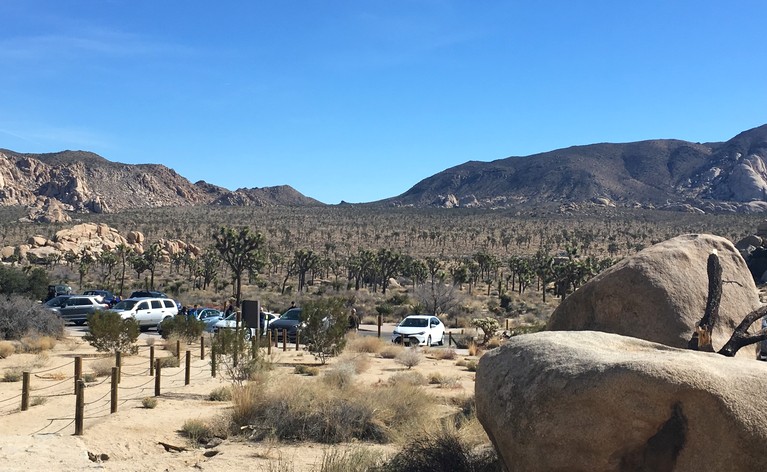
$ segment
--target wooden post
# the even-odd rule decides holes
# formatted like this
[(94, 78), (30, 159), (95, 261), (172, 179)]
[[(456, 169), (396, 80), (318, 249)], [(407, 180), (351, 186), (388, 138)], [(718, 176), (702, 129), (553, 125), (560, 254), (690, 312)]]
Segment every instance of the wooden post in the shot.
[(176, 356), (180, 364), (181, 357), (180, 354), (181, 351), (180, 350), (180, 340), (177, 340), (176, 343)]
[(511, 321), (507, 318), (506, 320), (505, 318), (505, 330), (508, 331), (509, 329), (509, 321)]
[(216, 348), (214, 343), (211, 347), (211, 376), (215, 378), (216, 376), (216, 364), (217, 360), (216, 353)]
[(149, 370), (149, 375), (154, 377), (154, 372), (155, 362), (154, 364), (155, 356), (155, 350), (153, 344), (150, 348)]
[(29, 406), (30, 379), (30, 372), (24, 371), (22, 375), (22, 388), (21, 407), (21, 411), (27, 411)]
[(83, 381), (79, 380), (77, 386), (76, 398), (75, 421), (75, 436), (83, 436), (84, 404), (85, 406), (84, 397), (84, 389), (85, 385)]
[(155, 396), (160, 396), (161, 392), (161, 360), (157, 358), (156, 362), (155, 377)]
[(117, 412), (118, 390), (118, 383), (119, 367), (113, 367), (111, 374), (111, 402), (110, 413), (113, 414)]
[(283, 329), (282, 331), (283, 351), (284, 353), (287, 349), (287, 329)]
[(381, 338), (382, 323), (382, 314), (378, 314), (377, 319), (377, 337), (380, 338)]
[(205, 337), (203, 336), (201, 336), (200, 341), (200, 359), (203, 360), (205, 359)]
[(452, 336), (452, 332), (451, 331), (449, 332), (448, 347), (455, 343), (454, 342)]
[(296, 334), (295, 350), (298, 351), (299, 351), (300, 332), (301, 331), (297, 329)]
[(257, 355), (257, 340), (256, 336), (252, 336), (251, 339), (251, 359), (256, 359)]
[(74, 373), (74, 395), (77, 391), (77, 381), (82, 379), (82, 356), (75, 356)]
[(240, 346), (241, 346), (239, 337), (237, 335), (234, 340), (234, 343), (232, 355), (232, 363), (233, 367), (237, 367), (238, 366)]
[(121, 353), (120, 351), (116, 351), (115, 356), (115, 365), (118, 369), (118, 374), (117, 380), (118, 384), (120, 383), (121, 379)]
[(272, 332), (270, 329), (267, 333), (267, 355), (271, 355), (272, 343)]
[(187, 350), (186, 352), (185, 365), (185, 385), (189, 385), (190, 383), (191, 369), (191, 351)]

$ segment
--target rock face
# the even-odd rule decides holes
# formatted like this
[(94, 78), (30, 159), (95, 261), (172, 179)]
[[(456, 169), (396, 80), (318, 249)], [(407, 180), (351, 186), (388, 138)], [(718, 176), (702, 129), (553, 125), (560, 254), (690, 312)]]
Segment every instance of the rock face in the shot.
[(563, 301), (551, 316), (548, 328), (552, 330), (591, 330), (615, 333), (647, 340), (685, 349), (697, 323), (704, 314), (708, 291), (707, 260), (710, 253), (716, 248), (722, 267), (723, 291), (720, 308), (720, 316), (713, 333), (713, 347), (718, 350), (728, 341), (734, 329), (747, 314), (760, 306), (758, 293), (750, 273), (743, 259), (730, 241), (719, 236), (690, 234), (677, 237), (652, 246), (622, 261), (595, 277)]
[(676, 349), (632, 338), (597, 332), (543, 332), (513, 338), (501, 348), (487, 353), (480, 360), (477, 372), (475, 397), (478, 417), (509, 471), (651, 471), (655, 472), (719, 470), (767, 470), (767, 401), (767, 365), (758, 361), (724, 357), (716, 354)]

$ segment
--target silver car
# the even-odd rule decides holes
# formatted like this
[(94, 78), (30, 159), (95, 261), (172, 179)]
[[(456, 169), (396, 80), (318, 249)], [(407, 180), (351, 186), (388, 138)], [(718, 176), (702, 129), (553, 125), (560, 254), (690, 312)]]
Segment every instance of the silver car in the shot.
[(95, 296), (72, 296), (64, 300), (60, 306), (45, 306), (50, 310), (56, 313), (65, 321), (70, 321), (77, 325), (82, 325), (86, 323), (88, 315), (95, 313), (96, 311), (108, 309), (108, 305), (101, 303)]

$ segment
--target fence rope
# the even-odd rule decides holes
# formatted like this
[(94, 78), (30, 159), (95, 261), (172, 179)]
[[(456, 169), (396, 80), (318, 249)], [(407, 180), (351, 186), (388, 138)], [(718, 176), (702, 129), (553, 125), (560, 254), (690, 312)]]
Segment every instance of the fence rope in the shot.
[(33, 372), (30, 373), (33, 375), (37, 375), (43, 373), (45, 373), (60, 369), (74, 364), (74, 360), (70, 362), (61, 366), (44, 370)]
[(149, 371), (149, 369), (145, 369), (139, 373), (132, 373), (126, 372), (121, 370), (121, 375), (127, 376), (130, 377), (137, 377), (147, 375)]
[(70, 377), (54, 384), (36, 388), (30, 390), (32, 391), (32, 392), (44, 390), (61, 385), (64, 383), (69, 382), (71, 383), (74, 378), (75, 377)]
[(131, 387), (123, 387), (118, 385), (118, 391), (123, 390), (134, 390), (145, 386), (155, 381), (154, 377), (153, 377), (143, 384), (137, 386)]
[[(71, 418), (68, 417), (64, 418), (54, 418), (48, 419), (48, 424), (31, 434), (34, 435), (39, 434), (43, 431), (49, 427), (56, 421), (62, 421), (71, 420), (70, 423), (69, 423), (62, 428), (62, 430), (66, 427), (74, 423), (74, 418)], [(60, 431), (59, 429), (59, 431), (51, 433), (44, 433), (47, 434), (55, 434)]]
[(91, 405), (98, 402), (102, 400), (111, 394), (111, 390), (109, 390), (101, 397), (96, 400), (94, 400), (90, 402), (85, 402), (84, 405), (85, 406)]
[(0, 399), (0, 404), (19, 398), (23, 395), (21, 394), (20, 394), (1, 400)]

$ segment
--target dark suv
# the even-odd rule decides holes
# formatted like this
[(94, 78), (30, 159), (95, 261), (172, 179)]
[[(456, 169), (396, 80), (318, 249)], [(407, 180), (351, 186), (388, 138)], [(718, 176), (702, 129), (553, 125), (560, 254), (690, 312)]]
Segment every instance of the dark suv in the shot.
[(291, 308), (283, 314), (277, 319), (268, 324), (268, 328), (272, 335), (272, 340), (280, 340), (284, 329), (287, 333), (287, 340), (290, 342), (294, 342), (299, 328), (302, 322), (301, 312), (301, 308)]
[(104, 310), (109, 309), (107, 305), (100, 302), (95, 296), (71, 296), (65, 300), (61, 306), (57, 307), (46, 307), (60, 316), (65, 321), (71, 321), (77, 325), (83, 325), (87, 320), (87, 316), (99, 310)]

